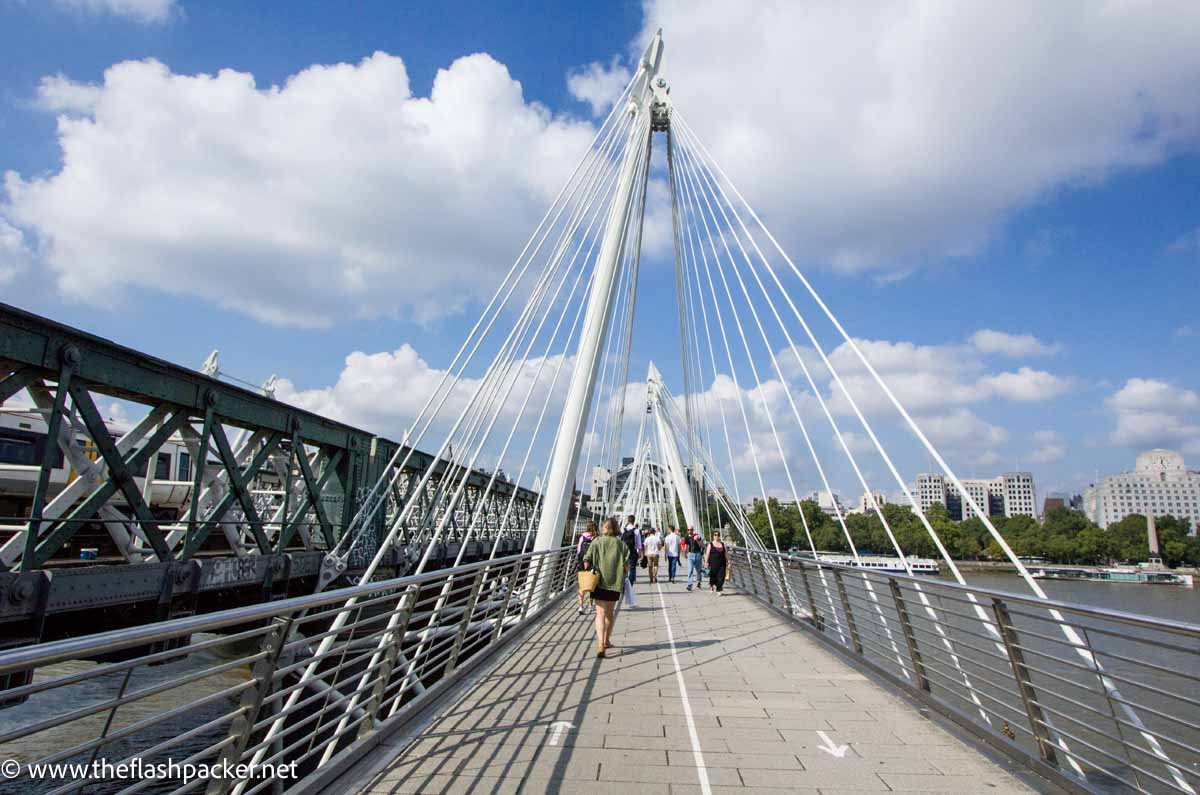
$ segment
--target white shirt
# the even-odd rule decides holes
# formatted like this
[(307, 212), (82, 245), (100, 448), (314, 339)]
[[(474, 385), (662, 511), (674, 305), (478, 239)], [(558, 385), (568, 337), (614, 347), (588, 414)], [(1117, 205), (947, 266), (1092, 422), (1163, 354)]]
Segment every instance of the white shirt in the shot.
[(665, 546), (666, 554), (670, 557), (679, 557), (681, 538), (678, 534), (673, 533), (666, 536), (663, 542)]
[(655, 535), (654, 535), (644, 540), (644, 550), (646, 555), (652, 557), (657, 557), (662, 544), (662, 539)]

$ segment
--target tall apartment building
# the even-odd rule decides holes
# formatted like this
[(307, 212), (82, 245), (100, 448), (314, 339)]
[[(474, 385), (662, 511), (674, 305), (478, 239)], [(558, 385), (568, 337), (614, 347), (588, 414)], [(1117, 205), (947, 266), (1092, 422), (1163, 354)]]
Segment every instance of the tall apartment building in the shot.
[(1154, 449), (1143, 453), (1137, 457), (1134, 471), (1104, 477), (1083, 492), (1083, 510), (1088, 517), (1100, 527), (1106, 527), (1131, 514), (1164, 516), (1168, 515), (1191, 520), (1193, 535), (1200, 521), (1200, 472), (1189, 471), (1182, 456), (1170, 450)]
[(946, 482), (943, 475), (935, 473), (923, 473), (918, 475), (916, 492), (921, 511), (927, 511), (935, 502), (946, 506)]
[(1005, 516), (1023, 515), (1036, 517), (1036, 495), (1032, 473), (1026, 472), (1017, 472), (1001, 474), (1003, 501), (1003, 512)]
[[(992, 479), (966, 479), (961, 481), (966, 494), (983, 510), (990, 515), (1014, 516), (1019, 515), (1036, 516), (1036, 494), (1032, 474), (1027, 472), (1005, 473)], [(935, 503), (945, 505), (952, 519), (961, 520), (975, 514), (954, 484), (938, 473), (922, 473), (917, 476), (916, 493), (923, 512)]]

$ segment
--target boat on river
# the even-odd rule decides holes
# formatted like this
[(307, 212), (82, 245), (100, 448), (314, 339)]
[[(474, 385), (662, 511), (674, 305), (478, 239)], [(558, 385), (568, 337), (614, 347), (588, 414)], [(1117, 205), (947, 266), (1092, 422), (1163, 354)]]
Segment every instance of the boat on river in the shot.
[[(871, 555), (861, 555), (856, 559), (853, 555), (824, 552), (817, 552), (817, 559), (823, 562), (887, 573), (902, 574), (908, 573), (901, 558), (893, 556)], [(907, 556), (907, 563), (913, 574), (937, 576), (940, 572), (939, 562), (931, 559), (914, 556)], [(790, 553), (809, 559), (813, 557), (812, 552), (799, 551)]]
[(1036, 579), (1078, 580), (1131, 583), (1177, 585), (1187, 587), (1193, 587), (1193, 575), (1177, 573), (1169, 569), (1151, 564), (1140, 564), (1135, 566), (1090, 567), (1076, 566), (1039, 566), (1029, 568), (1031, 576)]

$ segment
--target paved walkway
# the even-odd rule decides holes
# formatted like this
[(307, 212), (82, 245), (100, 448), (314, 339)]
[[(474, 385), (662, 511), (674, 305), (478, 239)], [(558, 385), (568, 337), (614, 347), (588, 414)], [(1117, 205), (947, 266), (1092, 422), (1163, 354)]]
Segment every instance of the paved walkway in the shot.
[[(639, 608), (621, 607), (608, 659), (596, 659), (592, 621), (576, 614), (573, 601), (545, 621), (463, 699), (445, 711), (409, 747), (398, 748), (395, 763), (366, 790), (373, 793), (669, 793), (673, 795), (755, 791), (832, 793), (863, 790), (917, 792), (1030, 792), (1027, 787), (970, 746), (947, 733), (908, 704), (856, 672), (806, 634), (745, 595), (728, 588), (725, 597), (661, 583), (661, 595), (641, 574), (638, 585)], [(832, 747), (849, 746), (841, 759), (825, 751), (821, 731)]]

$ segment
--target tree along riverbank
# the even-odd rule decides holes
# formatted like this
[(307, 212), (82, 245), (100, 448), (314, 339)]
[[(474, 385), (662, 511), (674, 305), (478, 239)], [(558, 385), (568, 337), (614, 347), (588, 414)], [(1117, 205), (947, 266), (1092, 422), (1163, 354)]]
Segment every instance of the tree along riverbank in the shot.
[[(1058, 507), (1048, 512), (1043, 523), (1029, 516), (991, 516), (990, 521), (1018, 556), (1042, 558), (1047, 563), (1083, 565), (1106, 565), (1143, 562), (1149, 560), (1146, 517), (1134, 514), (1102, 530), (1081, 512)], [(796, 505), (784, 505), (772, 497), (767, 504), (757, 500), (747, 516), (767, 548), (774, 549), (777, 538), (779, 549), (810, 550), (809, 533), (816, 550), (849, 553), (850, 546), (837, 519), (824, 513), (815, 502), (806, 500)], [(1013, 569), (983, 523), (977, 516), (961, 522), (951, 520), (944, 505), (934, 504), (925, 515), (955, 562), (988, 564), (988, 570), (999, 571), (990, 562)], [(1200, 540), (1189, 535), (1189, 520), (1166, 516), (1155, 517), (1162, 560), (1169, 567), (1200, 565)], [(934, 558), (940, 557), (930, 536), (909, 505), (887, 504), (881, 508), (894, 537), (905, 554)], [(877, 513), (844, 515), (846, 528), (860, 554), (896, 555), (896, 551)]]

